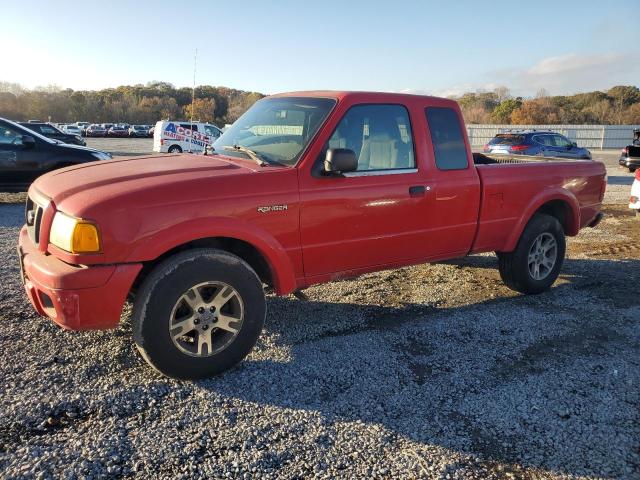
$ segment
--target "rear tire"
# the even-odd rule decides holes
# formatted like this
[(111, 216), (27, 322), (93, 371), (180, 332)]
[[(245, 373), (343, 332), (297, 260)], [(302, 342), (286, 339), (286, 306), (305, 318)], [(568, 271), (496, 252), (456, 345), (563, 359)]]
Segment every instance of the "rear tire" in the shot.
[(628, 167), (629, 173), (634, 173), (636, 171), (637, 167)]
[(266, 309), (262, 284), (256, 273), (245, 261), (234, 255), (218, 249), (195, 249), (179, 253), (160, 263), (145, 279), (135, 299), (133, 311), (134, 340), (143, 358), (154, 368), (165, 375), (179, 379), (193, 379), (207, 377), (224, 372), (239, 363), (253, 348), (262, 330)]
[(514, 251), (506, 253), (498, 253), (500, 275), (504, 283), (511, 289), (526, 294), (538, 294), (548, 290), (558, 277), (565, 257), (566, 246), (564, 232), (560, 223), (555, 217), (544, 214), (536, 214), (529, 222), (523, 232)]
[(168, 153), (182, 153), (182, 151), (183, 151), (181, 147), (177, 145), (173, 145), (168, 149)]

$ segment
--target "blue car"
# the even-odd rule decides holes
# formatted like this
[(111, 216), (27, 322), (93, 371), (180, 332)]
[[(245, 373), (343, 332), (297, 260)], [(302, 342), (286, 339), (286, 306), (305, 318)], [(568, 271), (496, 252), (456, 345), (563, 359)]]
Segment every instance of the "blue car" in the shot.
[(591, 155), (590, 151), (584, 148), (578, 147), (576, 143), (569, 140), (563, 135), (551, 131), (529, 130), (522, 130), (520, 131), (512, 131), (496, 135), (490, 142), (485, 145), (483, 150), (485, 153), (500, 154), (515, 154), (565, 158), (572, 159), (591, 159)]

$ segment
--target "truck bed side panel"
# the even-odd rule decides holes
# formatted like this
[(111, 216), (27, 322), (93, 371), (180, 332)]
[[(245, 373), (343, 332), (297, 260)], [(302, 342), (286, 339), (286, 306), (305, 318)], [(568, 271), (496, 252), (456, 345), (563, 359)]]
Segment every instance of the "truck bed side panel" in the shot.
[(533, 214), (546, 203), (554, 200), (564, 202), (566, 213), (565, 231), (567, 235), (576, 235), (581, 228), (589, 224), (595, 217), (599, 211), (604, 193), (603, 183), (606, 172), (603, 164), (598, 162), (562, 162), (547, 163), (478, 165), (477, 169), (482, 183), (483, 193), (480, 209), (478, 231), (472, 252), (495, 251), (510, 251), (514, 249), (522, 231)]

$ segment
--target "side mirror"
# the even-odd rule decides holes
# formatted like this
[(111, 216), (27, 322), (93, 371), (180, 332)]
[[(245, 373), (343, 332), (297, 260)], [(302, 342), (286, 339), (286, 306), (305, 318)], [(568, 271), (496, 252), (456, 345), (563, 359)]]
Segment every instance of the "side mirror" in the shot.
[(577, 143), (575, 142), (571, 142), (571, 147), (573, 148), (577, 148)]
[(358, 161), (355, 153), (353, 150), (341, 148), (329, 148), (327, 151), (324, 163), (324, 172), (331, 174), (338, 174), (348, 172), (356, 171), (358, 166)]
[(23, 135), (22, 138), (22, 145), (24, 149), (31, 149), (35, 147), (36, 143), (34, 137), (33, 137), (29, 135)]

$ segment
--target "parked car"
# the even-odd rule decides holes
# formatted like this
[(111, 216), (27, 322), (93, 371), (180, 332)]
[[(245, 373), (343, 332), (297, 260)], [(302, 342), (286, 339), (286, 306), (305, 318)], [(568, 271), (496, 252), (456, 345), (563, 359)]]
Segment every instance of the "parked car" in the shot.
[(576, 143), (571, 141), (562, 135), (551, 131), (529, 130), (512, 130), (507, 132), (496, 135), (489, 143), (485, 145), (483, 150), (485, 153), (500, 154), (514, 154), (575, 159), (591, 159), (591, 155), (590, 151), (584, 148), (578, 147)]
[(148, 137), (148, 128), (144, 125), (134, 125), (129, 128), (128, 133), (129, 137), (144, 137), (144, 138)]
[(602, 162), (537, 162), (524, 158), (516, 164), (475, 165), (459, 106), (453, 100), (402, 94), (354, 92), (301, 92), (271, 96), (258, 101), (213, 144), (213, 155), (186, 155), (159, 164), (157, 157), (144, 157), (54, 172), (39, 178), (29, 191), (25, 224), (19, 235), (19, 255), (28, 296), (36, 311), (68, 329), (101, 329), (117, 327), (126, 298), (133, 298), (132, 328), (134, 339), (145, 360), (164, 374), (178, 378), (206, 377), (230, 369), (251, 351), (262, 330), (266, 307), (263, 284), (271, 285), (277, 294), (286, 295), (316, 284), (401, 266), (461, 257), (469, 253), (498, 252), (499, 271), (506, 286), (528, 295), (549, 289), (560, 273), (565, 253), (565, 235), (576, 236), (582, 227), (598, 225), (606, 184), (606, 171)]
[(112, 123), (103, 123), (102, 126), (105, 130), (107, 132), (115, 125)]
[(634, 138), (631, 145), (626, 146), (622, 151), (619, 160), (619, 164), (624, 167), (628, 168), (629, 172), (633, 173), (635, 171), (640, 167), (640, 129), (634, 129)]
[(75, 125), (79, 128), (82, 133), (83, 135), (85, 131), (91, 124), (89, 122), (76, 122)]
[(91, 124), (85, 131), (85, 136), (88, 137), (105, 137), (107, 134), (107, 130), (100, 124)]
[(638, 169), (635, 174), (635, 178), (632, 185), (629, 202), (629, 208), (635, 210), (636, 215), (640, 215), (640, 169)]
[(76, 135), (80, 137), (82, 136), (82, 132), (80, 128), (77, 125), (73, 124), (67, 124), (63, 129), (64, 132), (69, 134)]
[(86, 143), (82, 137), (78, 134), (74, 134), (62, 131), (50, 124), (46, 123), (38, 123), (18, 122), (22, 126), (40, 134), (48, 138), (66, 143), (84, 146)]
[(105, 152), (80, 146), (72, 145), (50, 139), (31, 129), (6, 119), (0, 118), (0, 191), (23, 191), (41, 174), (64, 167), (93, 161), (110, 159), (111, 155)]
[(112, 137), (128, 137), (129, 135), (128, 129), (126, 129), (121, 126), (115, 125), (109, 129), (107, 133), (107, 136)]
[(220, 129), (214, 125), (200, 122), (174, 121), (160, 121), (156, 123), (154, 130), (154, 136), (153, 151), (167, 153), (195, 152), (196, 153), (203, 152), (207, 146), (210, 146), (222, 133)]

